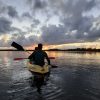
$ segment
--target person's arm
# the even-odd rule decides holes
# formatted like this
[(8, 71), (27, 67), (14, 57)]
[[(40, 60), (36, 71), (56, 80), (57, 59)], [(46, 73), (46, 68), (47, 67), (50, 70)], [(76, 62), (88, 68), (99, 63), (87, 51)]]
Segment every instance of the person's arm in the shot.
[(32, 59), (34, 54), (34, 51), (28, 58), (28, 59)]
[(45, 56), (47, 60), (48, 64), (49, 66), (50, 64), (50, 60), (46, 52), (45, 51)]

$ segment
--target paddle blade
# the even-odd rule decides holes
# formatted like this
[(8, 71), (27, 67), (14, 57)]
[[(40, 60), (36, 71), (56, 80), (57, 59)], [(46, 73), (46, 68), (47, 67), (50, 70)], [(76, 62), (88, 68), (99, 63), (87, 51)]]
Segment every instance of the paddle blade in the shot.
[(55, 65), (51, 65), (51, 68), (57, 68), (59, 66)]
[(27, 59), (29, 58), (15, 58), (12, 60), (22, 60)]
[(24, 51), (24, 48), (22, 46), (15, 42), (12, 42), (11, 46), (15, 47), (16, 49), (20, 51)]

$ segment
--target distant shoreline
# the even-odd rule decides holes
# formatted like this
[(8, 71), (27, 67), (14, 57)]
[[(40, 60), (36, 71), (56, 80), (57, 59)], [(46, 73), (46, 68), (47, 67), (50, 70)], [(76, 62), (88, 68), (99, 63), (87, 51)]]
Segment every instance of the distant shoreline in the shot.
[[(18, 50), (8, 49), (0, 49), (0, 51), (20, 51), (22, 50)], [(25, 50), (28, 51), (35, 51), (33, 50)]]
[[(81, 48), (77, 48), (75, 49), (64, 49), (66, 50), (58, 49), (53, 49), (43, 50), (46, 51), (62, 51), (75, 52), (100, 52), (100, 49), (95, 49), (87, 48), (89, 49)], [(0, 51), (20, 51), (22, 50), (9, 49), (0, 49)], [(35, 51), (33, 50), (25, 50), (28, 51)]]

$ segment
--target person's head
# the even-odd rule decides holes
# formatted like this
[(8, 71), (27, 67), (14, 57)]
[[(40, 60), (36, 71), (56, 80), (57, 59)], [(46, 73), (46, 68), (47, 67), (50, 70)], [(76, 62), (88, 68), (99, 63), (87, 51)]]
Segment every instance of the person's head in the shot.
[(43, 45), (40, 43), (38, 45), (38, 49), (41, 50), (42, 50)]
[(35, 47), (35, 50), (38, 50), (38, 47)]

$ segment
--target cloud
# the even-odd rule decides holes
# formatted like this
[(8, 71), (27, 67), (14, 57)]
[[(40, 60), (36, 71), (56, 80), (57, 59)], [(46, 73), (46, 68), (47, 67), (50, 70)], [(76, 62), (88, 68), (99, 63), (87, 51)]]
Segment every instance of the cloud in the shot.
[[(92, 41), (96, 41), (99, 37), (100, 39), (100, 13), (98, 12), (94, 12), (98, 10), (94, 10), (97, 9), (99, 10), (100, 6), (100, 1), (98, 0), (27, 0), (28, 7), (31, 7), (25, 11), (25, 10), (21, 9), (22, 14), (21, 18), (20, 18), (22, 22), (20, 23), (16, 23), (18, 24), (25, 28), (25, 29), (24, 33), (22, 30), (15, 27), (11, 27), (14, 22), (13, 23), (12, 18), (17, 18), (19, 13), (17, 9), (12, 5), (9, 6), (7, 5), (2, 4), (0, 7), (0, 33), (10, 32), (11, 31), (19, 35), (18, 36), (15, 40), (18, 41), (22, 41), (23, 44), (28, 44), (34, 41), (38, 42), (41, 42), (51, 44), (59, 44), (66, 43)], [(25, 38), (27, 37), (23, 36), (29, 33), (29, 32), (33, 33), (35, 29), (39, 29), (37, 30), (42, 32), (39, 33), (41, 33), (40, 37), (34, 35), (34, 33), (32, 36)], [(2, 17), (3, 15), (4, 14), (10, 17), (11, 19), (11, 21), (9, 21), (6, 17)], [(97, 14), (98, 17), (94, 17), (94, 13)], [(53, 18), (56, 16), (55, 21)], [(26, 25), (26, 26), (22, 24), (25, 23)], [(56, 19), (57, 17), (57, 21)]]
[(18, 16), (18, 14), (15, 8), (11, 6), (7, 6), (7, 8), (6, 8), (8, 11), (8, 15), (13, 18), (17, 18)]
[(24, 45), (26, 42), (27, 44), (27, 42), (24, 35), (22, 34), (13, 34), (11, 40), (16, 42), (22, 45)]
[(40, 23), (40, 21), (36, 19), (34, 19), (32, 24), (31, 25), (32, 29), (33, 28), (39, 25)]
[(39, 36), (34, 35), (32, 36), (31, 36), (27, 38), (28, 42), (28, 45), (32, 44), (30, 45), (41, 42), (41, 38), (37, 37)]
[(42, 9), (46, 7), (46, 0), (27, 0), (27, 2), (30, 6), (31, 4), (31, 7), (37, 10)]
[(6, 8), (2, 1), (0, 1), (0, 15), (4, 13), (5, 13), (6, 9)]
[(48, 6), (49, 8), (48, 3), (50, 1), (46, 0), (27, 0), (27, 2), (26, 2), (31, 12), (32, 16), (37, 17), (35, 18), (42, 16), (40, 19), (41, 21), (41, 19), (45, 19), (45, 17), (49, 17), (50, 15), (49, 11), (52, 11), (50, 9), (52, 8), (48, 9)]
[(64, 27), (60, 25), (60, 26), (57, 27), (56, 25), (51, 25), (47, 27), (46, 26), (42, 27), (42, 37), (41, 35), (42, 38), (44, 43), (52, 44), (56, 44), (65, 42), (67, 37), (65, 35), (65, 31)]
[(1, 34), (6, 33), (11, 31), (12, 27), (11, 26), (12, 22), (11, 22), (7, 19), (3, 17), (0, 17), (0, 32)]
[(42, 0), (34, 0), (34, 8), (37, 9), (42, 9), (46, 6), (46, 2)]
[[(43, 41), (49, 43), (53, 44), (71, 42), (89, 41), (91, 40), (91, 35), (92, 37), (90, 30), (91, 26), (92, 28), (92, 23), (94, 19), (92, 16), (83, 16), (83, 13), (89, 11), (91, 11), (92, 8), (96, 6), (96, 2), (93, 0), (66, 0), (57, 2), (57, 0), (50, 0), (49, 3), (49, 7), (53, 9), (54, 12), (59, 12), (54, 14), (57, 14), (59, 16), (60, 22), (61, 22), (63, 26), (60, 25), (59, 27), (53, 25), (47, 26), (49, 27), (43, 26), (42, 29), (42, 35)], [(77, 30), (77, 33), (73, 34), (74, 29), (75, 30)], [(98, 35), (97, 36), (95, 35), (96, 33), (93, 34), (97, 37)], [(84, 34), (87, 33), (88, 35)], [(69, 34), (66, 34), (67, 33)]]
[(89, 31), (89, 35), (88, 33), (87, 38), (92, 40), (95, 41), (99, 39), (100, 37), (100, 16), (93, 21)]
[(22, 19), (23, 17), (27, 18), (32, 19), (32, 17), (29, 12), (24, 12), (22, 15)]
[(28, 33), (20, 34), (14, 33), (16, 34), (13, 34), (9, 42), (10, 43), (14, 41), (22, 45), (23, 46), (32, 45), (36, 43), (39, 43), (40, 41), (39, 37), (35, 35), (32, 35), (28, 37), (24, 37), (26, 36), (24, 35)]
[[(40, 15), (41, 18), (43, 14), (44, 19), (47, 18), (48, 20), (45, 20), (45, 25), (41, 26), (41, 30), (42, 34), (41, 37), (44, 43), (45, 42), (51, 44), (56, 44), (69, 42), (80, 42), (91, 41), (95, 41), (100, 37), (99, 33), (100, 29), (96, 24), (95, 29), (92, 29), (93, 25), (94, 22), (96, 18), (92, 15), (94, 14), (93, 9), (98, 9), (100, 8), (100, 4), (99, 0), (47, 0), (28, 0), (28, 4), (29, 4), (32, 11), (32, 12)], [(51, 18), (52, 20), (53, 16), (57, 16), (59, 20), (59, 25), (53, 25), (52, 22), (48, 25), (47, 24)], [(76, 33), (73, 31), (77, 30)], [(34, 27), (34, 24), (30, 25), (32, 26), (33, 25)], [(91, 13), (89, 16), (89, 12)], [(40, 17), (39, 21), (41, 19)], [(56, 24), (56, 19), (55, 22)], [(37, 26), (39, 25), (38, 23)], [(98, 15), (100, 15), (99, 13)], [(98, 27), (98, 31), (97, 29)], [(100, 20), (99, 21), (100, 23)]]
[(1, 1), (0, 2), (0, 16), (6, 16), (7, 17), (8, 16), (12, 18), (17, 18), (18, 16), (18, 11), (17, 13), (16, 8), (10, 5), (7, 5)]

